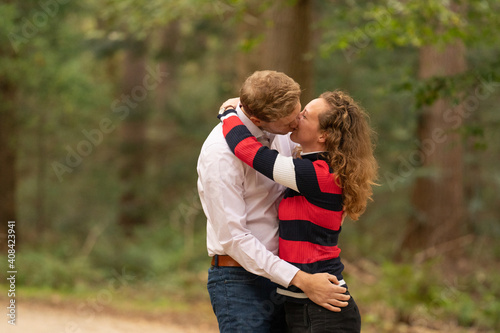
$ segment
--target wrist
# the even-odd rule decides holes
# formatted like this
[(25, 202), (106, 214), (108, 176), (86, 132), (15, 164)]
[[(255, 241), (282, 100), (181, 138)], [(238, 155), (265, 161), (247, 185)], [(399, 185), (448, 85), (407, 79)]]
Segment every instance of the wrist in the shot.
[(225, 112), (229, 109), (232, 110), (236, 110), (235, 106), (231, 105), (226, 105), (228, 106), (221, 106), (219, 110), (219, 115), (224, 113)]
[(218, 116), (219, 120), (224, 113), (228, 110), (234, 110), (235, 112), (235, 107), (231, 105), (227, 105), (229, 106), (221, 106), (219, 110), (217, 118)]
[(301, 289), (304, 287), (306, 282), (305, 282), (309, 274), (300, 270), (299, 270), (293, 278), (290, 283), (290, 284), (295, 286)]

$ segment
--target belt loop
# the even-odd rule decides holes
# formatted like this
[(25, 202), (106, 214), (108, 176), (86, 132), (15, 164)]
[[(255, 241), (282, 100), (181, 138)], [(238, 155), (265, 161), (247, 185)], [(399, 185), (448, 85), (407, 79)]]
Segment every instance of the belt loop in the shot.
[(214, 267), (218, 267), (219, 265), (219, 257), (217, 254), (214, 256), (215, 262), (213, 263), (215, 263)]

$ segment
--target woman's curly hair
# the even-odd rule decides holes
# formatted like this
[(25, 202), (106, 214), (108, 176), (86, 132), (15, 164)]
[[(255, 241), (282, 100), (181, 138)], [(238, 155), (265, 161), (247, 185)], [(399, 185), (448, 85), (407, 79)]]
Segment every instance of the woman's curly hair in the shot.
[(373, 153), (374, 149), (373, 137), (375, 132), (369, 127), (369, 117), (361, 107), (345, 92), (337, 90), (319, 95), (327, 102), (329, 109), (319, 115), (319, 129), (327, 134), (325, 145), (330, 166), (337, 177), (338, 184), (343, 190), (343, 200), (344, 212), (353, 220), (357, 220), (366, 208), (368, 200), (372, 200), (372, 185), (376, 185), (378, 165)]

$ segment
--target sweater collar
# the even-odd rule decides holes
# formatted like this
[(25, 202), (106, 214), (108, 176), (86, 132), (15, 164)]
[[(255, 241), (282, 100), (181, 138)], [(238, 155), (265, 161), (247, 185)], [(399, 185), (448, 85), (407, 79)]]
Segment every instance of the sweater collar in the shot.
[(307, 159), (312, 161), (321, 160), (327, 161), (326, 154), (326, 152), (322, 151), (316, 151), (318, 152), (302, 153), (301, 154), (302, 159)]

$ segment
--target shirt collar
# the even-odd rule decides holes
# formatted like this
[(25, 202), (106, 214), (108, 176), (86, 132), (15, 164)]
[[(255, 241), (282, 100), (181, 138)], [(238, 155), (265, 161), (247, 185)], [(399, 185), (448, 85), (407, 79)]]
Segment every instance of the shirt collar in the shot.
[(271, 142), (274, 137), (274, 135), (262, 130), (255, 125), (245, 114), (241, 109), (239, 105), (236, 109), (238, 116), (243, 123), (251, 133), (254, 136), (258, 139), (262, 137), (266, 137), (270, 139), (271, 140)]

